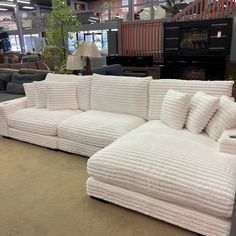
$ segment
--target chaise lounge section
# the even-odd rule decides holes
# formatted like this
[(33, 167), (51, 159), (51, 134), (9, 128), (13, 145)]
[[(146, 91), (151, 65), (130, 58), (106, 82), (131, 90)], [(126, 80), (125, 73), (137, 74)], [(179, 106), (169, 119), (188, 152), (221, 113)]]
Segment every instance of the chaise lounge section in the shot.
[(89, 177), (87, 181), (87, 192), (90, 196), (120, 205), (193, 231), (203, 235), (212, 236), (235, 235), (230, 223), (235, 222), (235, 215), (233, 211), (235, 203), (236, 183), (236, 160), (235, 155), (218, 152), (218, 143), (212, 139), (204, 132), (200, 134), (194, 134), (185, 129), (179, 130), (171, 128), (161, 121), (161, 108), (165, 95), (170, 88), (193, 95), (198, 91), (203, 91), (208, 94), (218, 97), (222, 95), (231, 96), (232, 84), (225, 82), (208, 82), (192, 81), (161, 80), (157, 81), (150, 81), (149, 98), (149, 121), (116, 141), (90, 158), (88, 162), (88, 169)]

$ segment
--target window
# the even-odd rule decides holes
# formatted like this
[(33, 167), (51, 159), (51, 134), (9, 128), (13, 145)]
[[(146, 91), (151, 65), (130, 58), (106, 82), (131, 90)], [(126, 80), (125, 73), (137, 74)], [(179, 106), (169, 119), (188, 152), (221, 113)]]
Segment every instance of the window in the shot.
[(20, 52), (21, 50), (19, 39), (19, 36), (17, 35), (9, 35), (9, 39), (11, 44), (11, 51), (16, 52)]
[(24, 39), (25, 50), (28, 51), (35, 51), (35, 47), (39, 37), (39, 34), (26, 34), (28, 35), (23, 35)]
[(129, 4), (129, 0), (122, 0), (122, 6), (125, 6)]
[(75, 44), (77, 41), (76, 33), (69, 33), (68, 44), (68, 49), (71, 53), (72, 52), (75, 50)]

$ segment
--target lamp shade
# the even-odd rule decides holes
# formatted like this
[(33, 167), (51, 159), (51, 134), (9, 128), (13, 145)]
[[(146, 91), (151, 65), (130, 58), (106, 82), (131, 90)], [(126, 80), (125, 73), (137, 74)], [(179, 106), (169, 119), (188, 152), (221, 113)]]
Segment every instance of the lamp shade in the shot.
[(69, 55), (67, 59), (66, 69), (67, 68), (69, 70), (80, 70), (84, 69), (83, 63), (80, 56), (74, 55)]
[(97, 45), (94, 43), (92, 43), (84, 41), (84, 42), (81, 43), (78, 48), (74, 53), (74, 55), (79, 55), (83, 57), (101, 57), (101, 54), (99, 50), (98, 49)]

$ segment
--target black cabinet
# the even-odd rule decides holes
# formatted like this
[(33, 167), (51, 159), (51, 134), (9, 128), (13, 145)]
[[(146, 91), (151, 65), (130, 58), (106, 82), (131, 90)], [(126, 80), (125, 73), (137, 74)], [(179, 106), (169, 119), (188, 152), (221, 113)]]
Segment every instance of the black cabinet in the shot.
[(171, 78), (191, 80), (225, 80), (226, 62), (225, 57), (216, 57), (212, 56), (214, 57), (185, 57), (184, 60), (179, 60), (181, 59), (177, 58), (173, 60), (166, 60), (164, 66), (162, 73), (164, 79), (165, 78)]
[(224, 19), (198, 21), (180, 22), (164, 23), (164, 60), (163, 77), (166, 78), (189, 79), (212, 80), (224, 80), (225, 78), (226, 64), (228, 60), (231, 46), (232, 28), (232, 18), (226, 18)]

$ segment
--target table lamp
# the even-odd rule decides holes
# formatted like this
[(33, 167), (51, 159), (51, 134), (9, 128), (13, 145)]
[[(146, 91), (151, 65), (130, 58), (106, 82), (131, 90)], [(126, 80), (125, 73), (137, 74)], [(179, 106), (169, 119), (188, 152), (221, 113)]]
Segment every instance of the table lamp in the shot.
[(75, 52), (74, 55), (78, 55), (82, 57), (86, 57), (86, 73), (87, 75), (91, 75), (92, 74), (90, 60), (89, 56), (90, 57), (101, 57), (101, 55), (100, 51), (99, 51), (97, 46), (94, 42), (92, 43), (84, 41), (84, 42), (81, 43), (78, 48)]
[(66, 67), (67, 70), (71, 70), (74, 72), (72, 73), (78, 75), (80, 70), (84, 69), (83, 63), (80, 56), (76, 55), (68, 55)]

